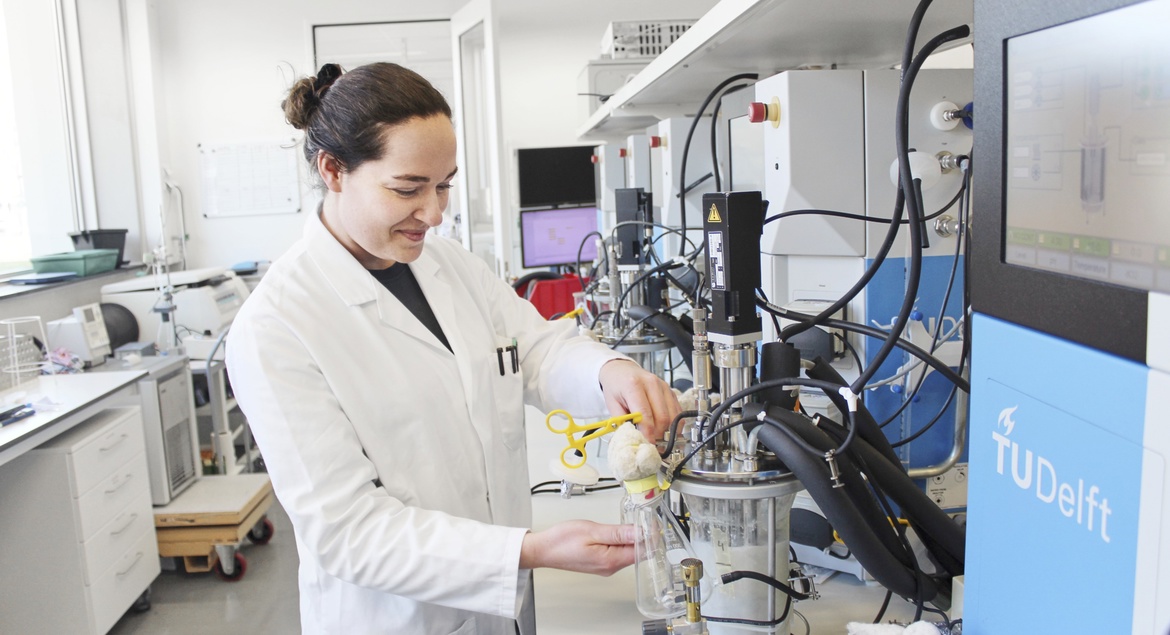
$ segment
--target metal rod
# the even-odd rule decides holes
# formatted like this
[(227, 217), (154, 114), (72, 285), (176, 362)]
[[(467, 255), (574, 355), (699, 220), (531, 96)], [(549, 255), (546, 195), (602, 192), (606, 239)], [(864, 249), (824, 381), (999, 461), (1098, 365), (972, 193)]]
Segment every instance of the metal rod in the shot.
[[(908, 476), (913, 479), (929, 478), (944, 473), (956, 464), (961, 456), (966, 443), (968, 418), (968, 405), (969, 397), (967, 393), (960, 390), (956, 398), (955, 422), (952, 449), (946, 458), (938, 464), (916, 468), (908, 469)], [(970, 372), (964, 371), (961, 376), (968, 378)]]
[[(777, 575), (776, 538), (775, 532), (776, 512), (775, 498), (768, 498), (767, 502), (768, 540), (768, 575), (775, 579), (779, 579)], [(767, 613), (766, 620), (771, 621), (776, 619), (776, 590), (769, 586), (768, 592)], [(776, 627), (772, 627), (771, 632), (775, 633)]]

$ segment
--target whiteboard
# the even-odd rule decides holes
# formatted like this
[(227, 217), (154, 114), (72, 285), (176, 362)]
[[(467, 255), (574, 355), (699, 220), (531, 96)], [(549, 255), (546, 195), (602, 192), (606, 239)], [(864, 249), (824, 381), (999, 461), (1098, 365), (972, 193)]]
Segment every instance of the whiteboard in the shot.
[(199, 143), (201, 182), (201, 211), (207, 218), (298, 213), (301, 208), (297, 166), (298, 154), (294, 139), (237, 143)]

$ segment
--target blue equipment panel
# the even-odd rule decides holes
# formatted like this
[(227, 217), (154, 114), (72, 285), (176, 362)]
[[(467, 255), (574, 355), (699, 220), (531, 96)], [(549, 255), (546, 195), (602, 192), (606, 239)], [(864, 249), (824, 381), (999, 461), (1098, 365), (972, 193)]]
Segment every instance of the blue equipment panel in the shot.
[(1165, 526), (1166, 458), (1170, 450), (1164, 412), (1151, 411), (1167, 398), (1153, 393), (1154, 387), (1170, 383), (1166, 375), (1140, 364), (987, 316), (974, 315), (966, 576), (964, 632), (977, 635), (1011, 633), (1165, 633), (1168, 626), (1165, 604), (1168, 582), (1158, 585), (1158, 569), (1166, 570), (1170, 555), (1161, 538), (1170, 528)]

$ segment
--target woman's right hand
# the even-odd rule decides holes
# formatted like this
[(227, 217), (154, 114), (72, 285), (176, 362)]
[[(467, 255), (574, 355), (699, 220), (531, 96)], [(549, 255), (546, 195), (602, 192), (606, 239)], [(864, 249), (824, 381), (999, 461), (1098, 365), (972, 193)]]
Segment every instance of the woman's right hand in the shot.
[(529, 533), (523, 538), (519, 567), (527, 570), (543, 567), (608, 576), (634, 563), (634, 525), (607, 525), (584, 520), (570, 520), (555, 525), (543, 531)]

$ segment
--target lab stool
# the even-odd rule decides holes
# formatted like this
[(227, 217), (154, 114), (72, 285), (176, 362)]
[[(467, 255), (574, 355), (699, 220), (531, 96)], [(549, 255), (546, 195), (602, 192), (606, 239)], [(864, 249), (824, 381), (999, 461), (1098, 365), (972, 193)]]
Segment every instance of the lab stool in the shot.
[(275, 498), (267, 473), (204, 476), (168, 504), (154, 509), (159, 557), (181, 557), (187, 572), (205, 572), (214, 569), (223, 580), (236, 581), (243, 577), (246, 570), (246, 559), (237, 550), (246, 535), (252, 543), (263, 545), (271, 539), (274, 531), (272, 523), (264, 516)]

